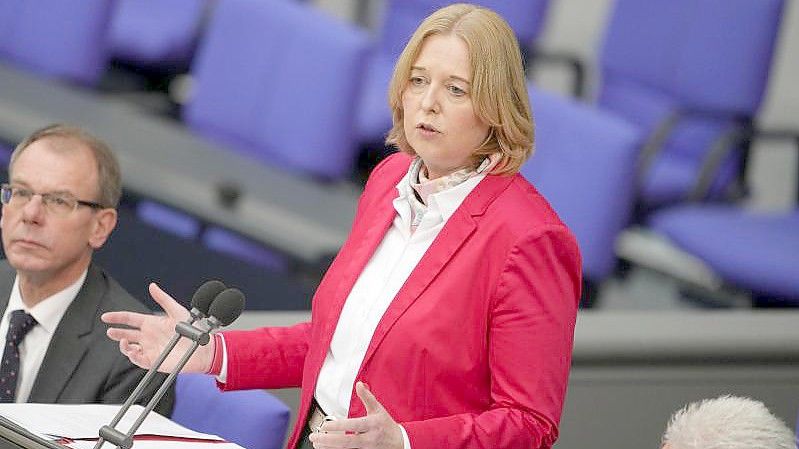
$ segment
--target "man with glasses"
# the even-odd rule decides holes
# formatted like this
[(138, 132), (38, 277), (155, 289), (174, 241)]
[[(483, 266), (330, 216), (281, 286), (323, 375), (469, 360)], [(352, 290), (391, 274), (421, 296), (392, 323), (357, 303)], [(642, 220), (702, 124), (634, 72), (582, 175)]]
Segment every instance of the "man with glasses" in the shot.
[[(116, 225), (118, 204), (121, 194), (120, 170), (117, 160), (106, 144), (80, 129), (63, 125), (52, 125), (35, 132), (18, 145), (12, 154), (9, 166), (9, 181), (0, 187), (2, 244), (7, 260), (0, 262), (0, 339), (7, 338), (0, 351), (0, 402), (75, 403), (123, 403), (145, 373), (117, 351), (117, 344), (105, 336), (106, 327), (98, 318), (103, 312), (117, 310), (147, 310), (104, 271), (92, 263), (92, 253), (103, 245)], [(170, 391), (155, 410), (168, 416), (172, 409), (173, 395)], [(157, 382), (143, 396), (143, 402), (153, 396)]]

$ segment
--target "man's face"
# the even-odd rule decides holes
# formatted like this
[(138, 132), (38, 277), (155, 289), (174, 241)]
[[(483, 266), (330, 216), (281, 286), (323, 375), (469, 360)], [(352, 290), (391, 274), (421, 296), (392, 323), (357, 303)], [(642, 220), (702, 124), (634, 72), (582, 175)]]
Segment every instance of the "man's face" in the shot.
[[(80, 200), (96, 202), (98, 193), (98, 177), (96, 163), (90, 150), (73, 140), (51, 137), (36, 141), (26, 148), (18, 157), (13, 165), (9, 182), (12, 186), (26, 189), (36, 194), (25, 205), (3, 204), (0, 226), (5, 253), (10, 263), (19, 273), (47, 280), (61, 278), (70, 279), (84, 270), (90, 262), (92, 250), (102, 246), (116, 223), (116, 211), (112, 209), (97, 210), (84, 206), (62, 215), (46, 207), (39, 194), (54, 193), (68, 193)], [(61, 149), (70, 146), (70, 150)]]

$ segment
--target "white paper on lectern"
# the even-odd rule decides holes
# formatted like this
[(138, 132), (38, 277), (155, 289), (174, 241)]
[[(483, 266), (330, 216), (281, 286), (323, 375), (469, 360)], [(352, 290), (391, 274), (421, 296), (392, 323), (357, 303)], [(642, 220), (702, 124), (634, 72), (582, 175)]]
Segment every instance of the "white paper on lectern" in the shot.
[[(9, 404), (0, 404), (0, 415), (18, 424), (32, 433), (74, 439), (98, 438), (100, 427), (109, 424), (119, 409), (121, 405), (91, 404), (53, 404), (11, 403)], [(222, 441), (219, 436), (197, 432), (186, 428), (152, 411), (147, 417), (134, 435), (152, 435)], [(143, 406), (133, 405), (115, 428), (124, 433), (128, 431), (143, 410)]]
[[(233, 443), (201, 442), (179, 441), (143, 440), (135, 440), (133, 449), (245, 449), (240, 446)], [(93, 449), (96, 441), (76, 441), (66, 445), (73, 449)], [(114, 447), (111, 443), (107, 443), (102, 446), (102, 449), (110, 449)]]

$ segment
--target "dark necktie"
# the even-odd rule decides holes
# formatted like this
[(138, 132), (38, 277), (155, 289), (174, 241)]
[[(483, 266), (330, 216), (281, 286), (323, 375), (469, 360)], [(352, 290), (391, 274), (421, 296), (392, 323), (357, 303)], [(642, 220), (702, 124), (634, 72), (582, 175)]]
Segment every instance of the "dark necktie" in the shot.
[(0, 365), (0, 402), (5, 403), (14, 403), (19, 374), (20, 362), (18, 346), (25, 336), (37, 323), (35, 319), (27, 313), (21, 310), (16, 310), (11, 313), (8, 331), (6, 338), (6, 345)]

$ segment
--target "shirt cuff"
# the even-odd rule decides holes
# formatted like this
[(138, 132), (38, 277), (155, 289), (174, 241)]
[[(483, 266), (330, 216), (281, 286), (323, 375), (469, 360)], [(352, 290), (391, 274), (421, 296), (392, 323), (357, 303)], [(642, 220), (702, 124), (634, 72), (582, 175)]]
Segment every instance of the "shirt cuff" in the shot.
[(399, 425), (400, 428), (402, 433), (403, 439), (403, 448), (406, 449), (411, 449), (411, 445), (406, 431), (402, 425)]
[(220, 373), (216, 376), (216, 380), (222, 383), (226, 383), (227, 369), (227, 361), (226, 346), (225, 339), (223, 334), (219, 333), (219, 341), (222, 345), (222, 363)]

